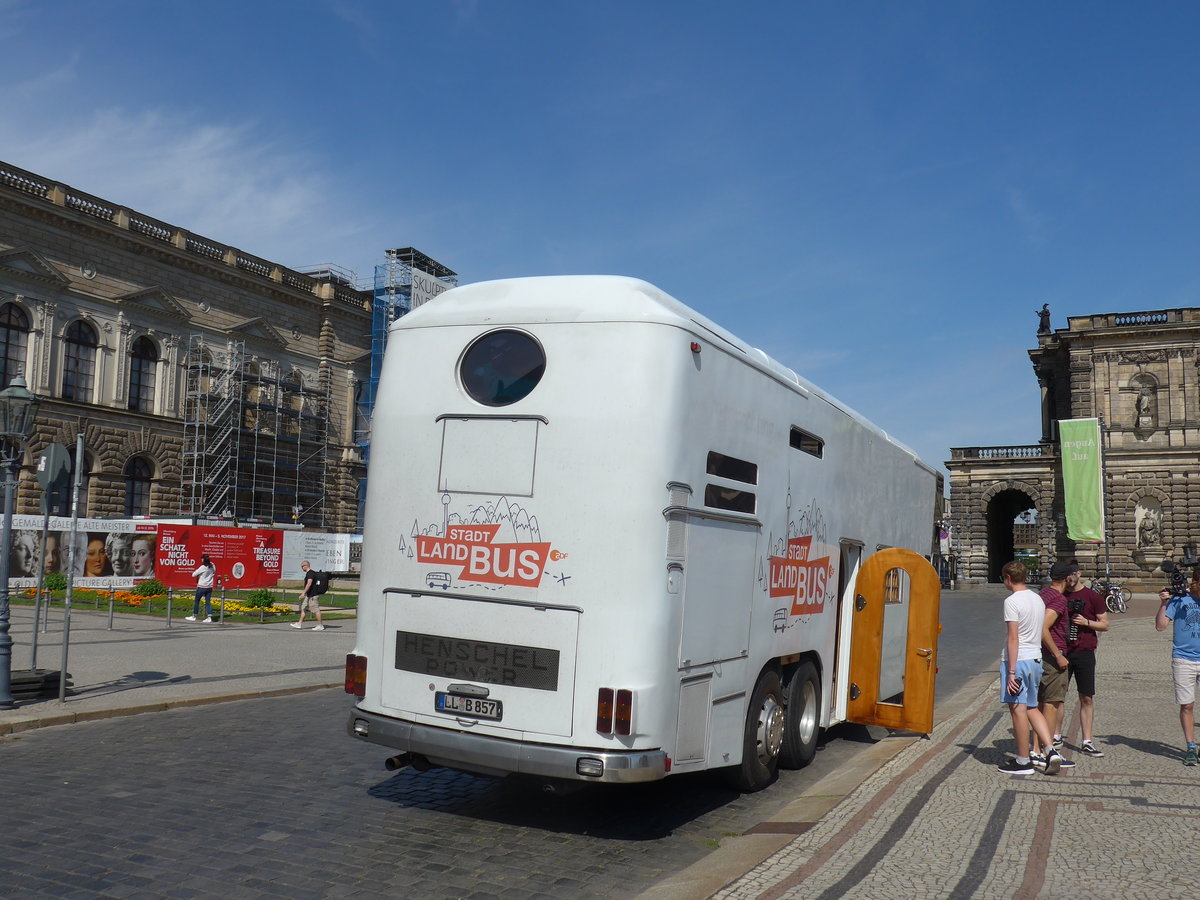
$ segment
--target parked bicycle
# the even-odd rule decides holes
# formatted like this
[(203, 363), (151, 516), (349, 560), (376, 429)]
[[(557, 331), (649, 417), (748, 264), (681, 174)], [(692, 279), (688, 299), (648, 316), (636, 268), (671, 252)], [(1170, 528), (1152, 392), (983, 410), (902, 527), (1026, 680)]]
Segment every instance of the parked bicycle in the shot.
[(1119, 583), (1097, 580), (1092, 582), (1091, 588), (1104, 597), (1107, 609), (1112, 613), (1127, 613), (1128, 603), (1132, 596), (1131, 592), (1123, 588)]

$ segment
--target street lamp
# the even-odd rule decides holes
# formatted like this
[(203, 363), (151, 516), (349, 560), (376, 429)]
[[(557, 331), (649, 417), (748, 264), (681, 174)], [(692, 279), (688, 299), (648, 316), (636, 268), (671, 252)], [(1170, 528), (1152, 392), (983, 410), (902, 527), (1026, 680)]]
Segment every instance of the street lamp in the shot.
[(23, 377), (18, 374), (6, 389), (0, 391), (0, 467), (3, 471), (4, 504), (3, 509), (3, 526), (0, 532), (0, 709), (15, 708), (11, 687), (12, 657), (12, 640), (10, 634), (10, 612), (8, 578), (15, 490), (25, 443), (33, 431), (40, 402), (38, 397), (28, 390)]

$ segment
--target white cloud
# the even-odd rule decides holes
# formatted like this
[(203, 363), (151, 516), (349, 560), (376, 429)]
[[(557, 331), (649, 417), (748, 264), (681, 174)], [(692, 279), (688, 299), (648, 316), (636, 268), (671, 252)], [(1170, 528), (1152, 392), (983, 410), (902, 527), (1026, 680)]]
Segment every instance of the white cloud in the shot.
[[(285, 146), (283, 138), (264, 137), (264, 128), (253, 122), (204, 122), (186, 114), (152, 110), (132, 112), (115, 106), (80, 118), (65, 116), (45, 118), (30, 110), (0, 138), (0, 158), (83, 191), (245, 251), (287, 265), (332, 261), (349, 268), (368, 268), (376, 248), (363, 245), (362, 215), (349, 212), (347, 192), (321, 171), (320, 161)], [(37, 93), (35, 84), (25, 83), (29, 97)]]

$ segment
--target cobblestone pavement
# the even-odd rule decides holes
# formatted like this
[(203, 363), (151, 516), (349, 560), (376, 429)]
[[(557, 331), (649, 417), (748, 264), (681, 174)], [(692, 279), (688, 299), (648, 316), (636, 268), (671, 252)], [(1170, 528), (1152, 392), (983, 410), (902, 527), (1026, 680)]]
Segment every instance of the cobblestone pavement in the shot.
[[(352, 704), (339, 688), (272, 698), (271, 691), (311, 688), (334, 679), (322, 669), (352, 646), (353, 635), (338, 628), (317, 637), (284, 627), (195, 628), (164, 632), (152, 623), (125, 621), (116, 632), (82, 616), (77, 624), (80, 696), (65, 706), (119, 714), (132, 702), (157, 713), (22, 730), (0, 738), (0, 769), (7, 794), (0, 805), (0, 895), (16, 897), (264, 897), (633, 897), (693, 865), (704, 865), (757, 829), (777, 841), (779, 809), (793, 799), (843, 777), (851, 787), (876, 766), (882, 730), (843, 725), (833, 729), (813, 765), (800, 772), (785, 772), (769, 790), (746, 797), (724, 788), (714, 775), (680, 776), (658, 784), (625, 786), (552, 797), (526, 786), (444, 771), (387, 773), (382, 766), (387, 750), (351, 740), (343, 729)], [(981, 616), (990, 622), (998, 593), (985, 590), (977, 595), (951, 594), (943, 598), (943, 674), (977, 672), (972, 640)], [(57, 704), (31, 704), (8, 716), (55, 722)], [(751, 868), (767, 854), (720, 867), (713, 890)], [(164, 706), (225, 698), (236, 690), (259, 692), (258, 698), (209, 706)], [(162, 676), (128, 690), (111, 691), (129, 673)]]
[(338, 690), (252, 700), (25, 732), (0, 739), (0, 760), (6, 786), (0, 856), (5, 896), (158, 898), (491, 897), (632, 897), (655, 880), (702, 857), (726, 835), (742, 833), (780, 805), (782, 798), (856, 750), (856, 731), (830, 743), (812, 769), (785, 775), (770, 791), (741, 797), (710, 776), (670, 779), (662, 783), (550, 797), (530, 787), (445, 771), (387, 773), (381, 766), (387, 750), (355, 742), (343, 732), (351, 702)]
[[(1098, 654), (1097, 745), (1107, 754), (1098, 760), (1067, 750), (1078, 766), (1058, 776), (1007, 777), (994, 769), (1013, 751), (1010, 721), (993, 684), (959, 715), (937, 726), (931, 740), (912, 743), (867, 779), (848, 798), (778, 853), (714, 896), (727, 900), (791, 898), (881, 898), (900, 894), (907, 898), (1193, 898), (1200, 882), (1200, 853), (1196, 852), (1200, 807), (1200, 768), (1182, 766), (1181, 736), (1170, 673), (1170, 636), (1155, 632), (1152, 619), (1117, 617)], [(1074, 703), (1067, 703), (1067, 722), (1074, 728)], [(1078, 736), (1067, 729), (1068, 748)]]

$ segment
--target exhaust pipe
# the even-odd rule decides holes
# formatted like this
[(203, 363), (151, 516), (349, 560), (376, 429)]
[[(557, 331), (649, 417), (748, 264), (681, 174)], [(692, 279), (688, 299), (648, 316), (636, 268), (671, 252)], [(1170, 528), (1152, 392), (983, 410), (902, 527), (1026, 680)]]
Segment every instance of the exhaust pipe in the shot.
[(406, 767), (413, 764), (413, 757), (408, 753), (402, 753), (385, 760), (385, 768), (389, 771), (395, 771)]

